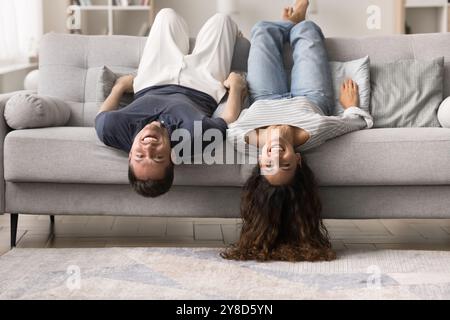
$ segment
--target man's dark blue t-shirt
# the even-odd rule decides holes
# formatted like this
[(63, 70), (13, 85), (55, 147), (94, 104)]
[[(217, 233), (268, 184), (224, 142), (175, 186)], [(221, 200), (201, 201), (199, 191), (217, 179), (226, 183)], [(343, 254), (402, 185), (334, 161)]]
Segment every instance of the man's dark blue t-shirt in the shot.
[[(202, 138), (194, 136), (194, 122), (200, 122), (202, 125), (202, 133), (209, 129), (217, 129), (221, 132), (224, 139), (225, 139), (228, 126), (224, 120), (220, 118), (211, 118), (217, 107), (216, 101), (210, 96), (196, 90), (176, 85), (167, 85), (144, 89), (135, 95), (135, 100), (129, 105), (121, 110), (99, 113), (95, 120), (95, 127), (99, 138), (104, 144), (124, 151), (128, 153), (131, 149), (134, 140), (137, 134), (148, 124), (155, 121), (160, 121), (167, 129), (170, 137), (176, 129), (187, 129), (193, 139)], [(172, 148), (178, 143), (172, 142)]]

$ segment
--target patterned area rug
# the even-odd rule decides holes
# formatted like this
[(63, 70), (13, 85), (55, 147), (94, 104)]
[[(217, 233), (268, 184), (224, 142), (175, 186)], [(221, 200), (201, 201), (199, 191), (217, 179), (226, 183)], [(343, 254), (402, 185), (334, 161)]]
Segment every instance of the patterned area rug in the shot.
[(180, 248), (103, 248), (99, 249), (16, 249), (0, 257), (0, 299), (209, 299), (351, 299), (450, 299), (450, 252), (381, 250), (358, 251), (348, 250), (338, 251), (339, 260), (322, 263), (284, 263), (230, 262), (219, 257), (220, 249)]

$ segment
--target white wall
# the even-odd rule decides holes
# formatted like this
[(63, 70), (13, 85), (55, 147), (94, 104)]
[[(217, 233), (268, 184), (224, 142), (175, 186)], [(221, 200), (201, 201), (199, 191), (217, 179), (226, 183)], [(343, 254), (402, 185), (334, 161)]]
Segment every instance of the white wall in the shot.
[[(316, 21), (322, 28), (327, 37), (336, 36), (357, 36), (395, 33), (396, 14), (394, 9), (396, 1), (392, 0), (310, 0), (316, 1), (317, 13), (309, 16), (310, 19)], [(291, 4), (292, 0), (237, 0), (240, 13), (233, 16), (246, 36), (249, 36), (252, 27), (258, 20), (279, 20), (281, 13), (282, 7)], [(157, 9), (172, 7), (184, 16), (190, 26), (191, 36), (195, 36), (205, 21), (216, 12), (216, 0), (155, 0)], [(67, 32), (66, 25), (68, 0), (44, 0), (44, 32)], [(366, 23), (368, 17), (366, 10), (369, 5), (378, 5), (381, 9), (381, 30), (368, 30)], [(104, 25), (104, 21), (99, 26), (95, 26), (93, 21), (89, 21), (89, 27), (100, 30)]]
[[(396, 29), (396, 16), (395, 12), (396, 1), (390, 0), (316, 0), (317, 14), (308, 15), (310, 19), (318, 23), (322, 28), (327, 37), (338, 36), (345, 37), (395, 33)], [(280, 19), (283, 6), (291, 4), (292, 0), (238, 0), (239, 14), (233, 16), (246, 36), (249, 36), (251, 28), (257, 21), (264, 20), (276, 20)], [(190, 26), (191, 36), (195, 36), (205, 21), (216, 12), (216, 0), (156, 0), (156, 5), (158, 9), (169, 7), (173, 8), (183, 15)], [(381, 9), (381, 30), (369, 30), (366, 25), (368, 16), (366, 11), (369, 5), (378, 5)]]
[(13, 92), (24, 89), (24, 80), (28, 73), (35, 69), (35, 67), (29, 67), (20, 69), (5, 73), (0, 72), (0, 94), (5, 93)]
[(63, 33), (67, 33), (66, 27), (67, 15), (66, 10), (69, 4), (69, 0), (43, 0), (44, 22), (44, 33), (54, 32)]

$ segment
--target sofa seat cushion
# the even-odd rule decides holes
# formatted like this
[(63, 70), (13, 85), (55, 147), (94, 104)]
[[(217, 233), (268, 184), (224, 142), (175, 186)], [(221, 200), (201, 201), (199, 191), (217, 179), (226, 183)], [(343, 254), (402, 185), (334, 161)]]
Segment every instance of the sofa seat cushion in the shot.
[(394, 128), (392, 129), (377, 129), (365, 130), (351, 133), (330, 141), (316, 149), (304, 154), (315, 173), (321, 186), (374, 186), (395, 185), (399, 186), (416, 185), (450, 185), (450, 129), (436, 128)]
[[(354, 132), (330, 141), (318, 148), (303, 154), (316, 174), (321, 186), (373, 186), (396, 185), (450, 185), (450, 129), (438, 128), (409, 128), (407, 129), (376, 129)], [(6, 136), (4, 157), (5, 165), (5, 180), (12, 182), (43, 182), (66, 183), (116, 184), (127, 184), (127, 155), (120, 151), (107, 147), (97, 140), (94, 128), (61, 127), (12, 131)], [(175, 185), (186, 186), (222, 186), (233, 187), (242, 186), (252, 169), (252, 165), (226, 165), (202, 166), (185, 165), (176, 168)]]
[[(99, 184), (128, 184), (128, 154), (106, 146), (98, 140), (94, 128), (89, 127), (56, 127), (50, 128), (10, 131), (5, 140), (4, 162), (5, 166), (5, 181), (14, 182), (80, 183)], [(187, 165), (176, 168), (174, 185), (185, 186), (219, 186), (228, 187), (241, 186), (243, 182), (240, 166), (228, 165), (200, 166)]]

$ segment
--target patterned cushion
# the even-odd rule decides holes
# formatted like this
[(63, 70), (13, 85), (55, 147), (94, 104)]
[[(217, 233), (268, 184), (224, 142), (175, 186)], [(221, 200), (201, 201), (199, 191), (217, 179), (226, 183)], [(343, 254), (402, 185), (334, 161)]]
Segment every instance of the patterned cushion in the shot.
[(371, 68), (371, 82), (372, 88), (371, 113), (374, 118), (374, 127), (380, 128), (421, 127), (441, 127), (437, 118), (437, 111), (443, 99), (444, 59), (442, 57), (430, 61), (408, 60), (400, 60), (396, 62), (381, 64), (374, 64)]

